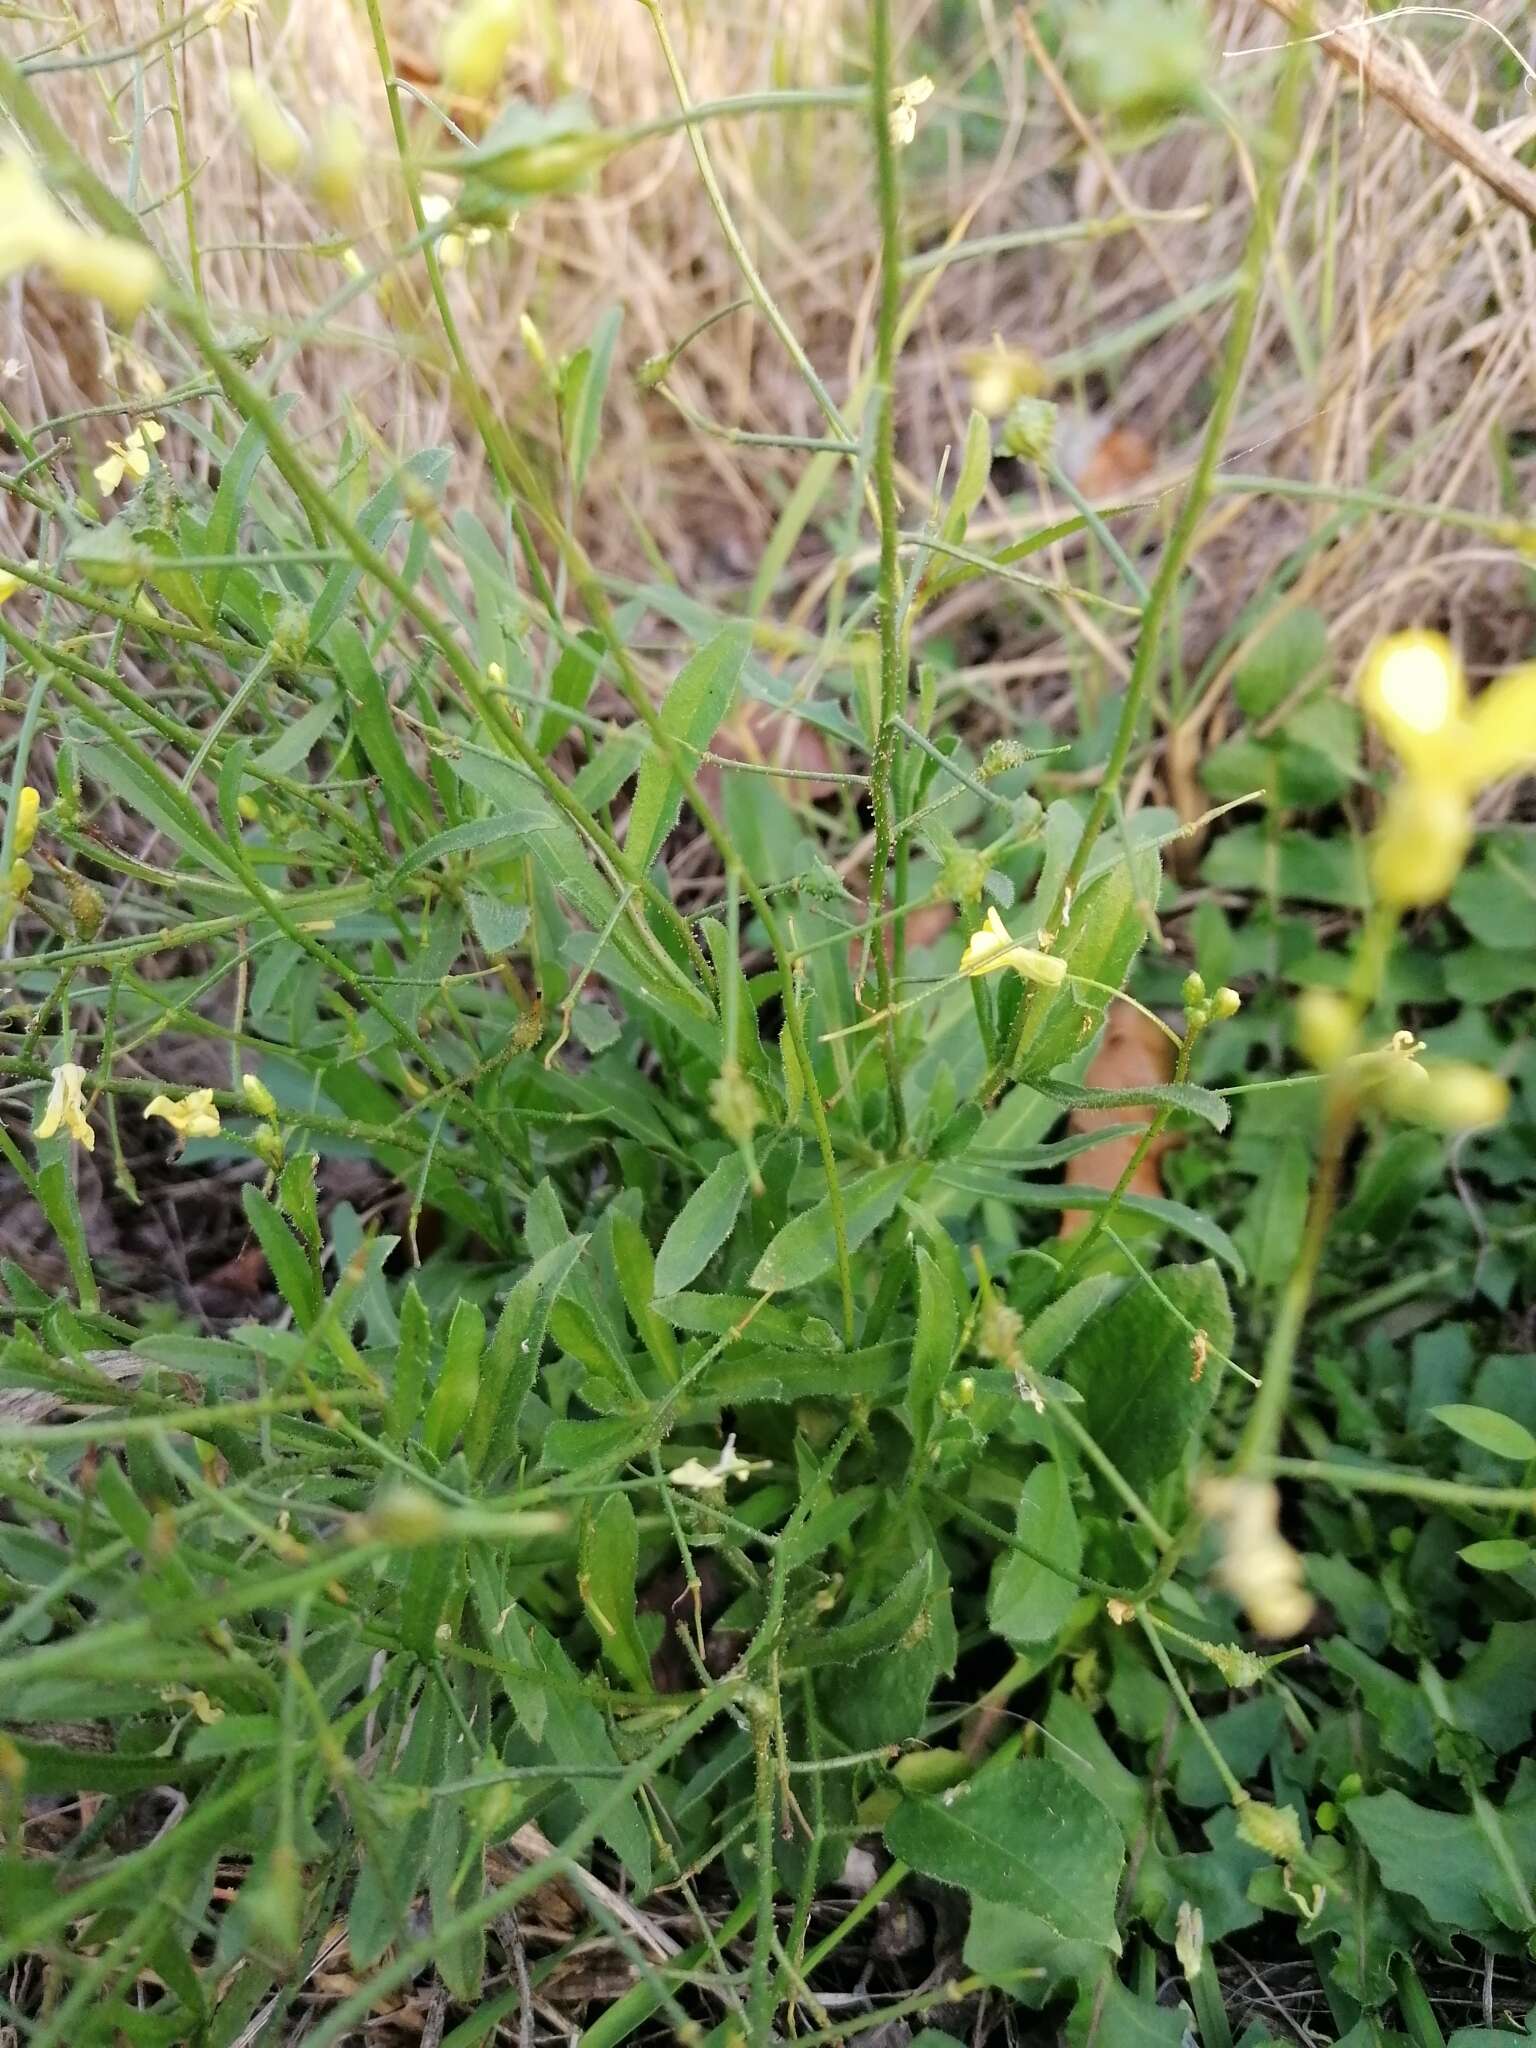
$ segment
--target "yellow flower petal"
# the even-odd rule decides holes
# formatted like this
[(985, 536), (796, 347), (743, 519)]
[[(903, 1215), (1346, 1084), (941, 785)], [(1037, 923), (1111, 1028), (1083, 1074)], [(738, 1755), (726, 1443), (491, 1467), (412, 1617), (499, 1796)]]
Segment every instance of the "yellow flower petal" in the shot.
[(220, 1129), (220, 1118), (210, 1087), (191, 1092), (179, 1102), (164, 1094), (157, 1095), (144, 1110), (144, 1118), (158, 1117), (169, 1124), (184, 1144), (189, 1138), (216, 1136)]
[(0, 570), (0, 605), (4, 604), (8, 599), (27, 587), (22, 580), (9, 571)]
[(61, 237), (44, 260), (56, 280), (68, 290), (99, 299), (112, 314), (125, 321), (131, 320), (162, 291), (166, 279), (159, 260), (149, 246), (125, 236), (98, 235), (74, 230)]
[(969, 939), (960, 964), (960, 972), (971, 977), (1011, 969), (1030, 981), (1046, 986), (1058, 987), (1065, 980), (1067, 969), (1064, 961), (1013, 939), (995, 906), (989, 908), (985, 922)]
[(1360, 698), (1364, 710), (1407, 769), (1432, 781), (1445, 781), (1465, 709), (1466, 693), (1460, 665), (1448, 642), (1437, 634), (1410, 631), (1385, 640), (1373, 651), (1360, 681)]
[(1464, 752), (1464, 767), (1472, 787), (1480, 789), (1511, 774), (1536, 768), (1536, 664), (1527, 664), (1494, 681), (1477, 699), (1470, 714)]
[(1371, 875), (1381, 901), (1401, 909), (1424, 907), (1445, 899), (1459, 874), (1472, 838), (1472, 810), (1458, 780), (1440, 781), (1412, 778), (1396, 786), (1389, 794), (1371, 852)]
[(36, 1125), (34, 1135), (39, 1141), (51, 1138), (62, 1128), (88, 1151), (94, 1150), (95, 1135), (86, 1119), (83, 1098), (84, 1068), (72, 1062), (64, 1062), (52, 1070), (52, 1085), (43, 1115)]
[(98, 486), (104, 494), (111, 495), (118, 489), (126, 473), (126, 459), (119, 450), (119, 444), (109, 444), (114, 451), (94, 467), (93, 474)]
[(253, 153), (261, 164), (280, 175), (288, 176), (297, 170), (304, 156), (304, 134), (268, 87), (247, 70), (233, 71), (229, 83), (230, 98)]

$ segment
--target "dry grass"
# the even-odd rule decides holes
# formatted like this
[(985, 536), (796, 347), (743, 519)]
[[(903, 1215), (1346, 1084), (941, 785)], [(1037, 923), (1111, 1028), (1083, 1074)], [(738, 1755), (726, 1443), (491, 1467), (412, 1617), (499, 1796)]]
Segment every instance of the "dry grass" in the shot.
[[(1117, 333), (1233, 268), (1249, 216), (1244, 165), (1222, 133), (1186, 125), (1144, 147), (1111, 151), (1037, 59), (1033, 27), (1001, 6), (922, 3), (904, 7), (902, 73), (932, 70), (940, 87), (912, 166), (910, 209), (920, 247), (934, 246), (963, 219), (973, 235), (1107, 219), (1129, 203), (1198, 218), (953, 266), (936, 287), (902, 365), (902, 457), (918, 511), (969, 409), (963, 358), (995, 332), (1050, 361), (1098, 363), (1059, 385), (1085, 460), (1107, 426), (1133, 428), (1155, 455), (1140, 536), (1156, 536), (1200, 420), (1224, 313), (1208, 304), (1141, 347), (1117, 348)], [(1533, 261), (1528, 225), (1320, 58), (1309, 70), (1302, 137), (1282, 187), (1276, 253), (1228, 465), (1327, 485), (1383, 487), (1409, 505), (1510, 512), (1530, 495)], [(400, 227), (384, 102), (362, 9), (346, 0), (266, 5), (196, 38), (169, 69), (158, 55), (132, 65), (50, 74), (50, 102), (122, 188), (127, 147), (113, 136), (138, 125), (140, 199), (160, 199), (157, 228), (184, 248), (173, 112), (180, 100), (210, 295), (279, 332), (341, 281), (335, 229), (296, 191), (254, 169), (226, 113), (229, 68), (250, 62), (310, 124), (339, 102), (358, 109), (379, 157), (360, 249)], [(680, 134), (629, 153), (591, 193), (529, 211), (451, 281), (472, 356), (501, 414), (525, 434), (552, 440), (550, 409), (517, 331), (530, 312), (554, 349), (579, 345), (605, 305), (623, 304), (622, 371), (664, 348), (741, 290)], [(846, 390), (869, 349), (871, 215), (863, 124), (853, 115), (809, 113), (715, 125), (709, 145), (745, 237), (834, 393)], [(729, 598), (750, 576), (805, 458), (788, 451), (741, 450), (699, 433), (621, 373), (582, 525), (591, 551), (616, 574), (665, 570), (696, 595)], [(1450, 626), (1479, 668), (1525, 650), (1524, 571), (1507, 549), (1408, 512), (1349, 517), (1300, 563), (1287, 599), (1321, 609), (1346, 662), (1370, 634), (1409, 618)], [(352, 413), (402, 451), (452, 436), (462, 448), (455, 489), (473, 499), (480, 482), (416, 276), (354, 307), (302, 361), (312, 426), (333, 428)], [(925, 631), (960, 654), (951, 685), (979, 702), (983, 728), (1010, 723), (1021, 704), (1064, 715), (1125, 671), (1129, 633), (1078, 613), (1044, 630), (994, 587), (974, 583), (929, 617)], [(695, 97), (859, 76), (860, 11), (832, 0), (764, 0), (762, 5), (675, 6), (675, 27)], [(563, 7), (534, 5), (508, 83), (539, 100), (579, 88), (606, 121), (638, 120), (674, 104), (646, 9), (612, 0)], [(1192, 676), (1244, 606), (1329, 519), (1328, 505), (1226, 495), (1212, 507), (1195, 561), (1201, 591), (1184, 618), (1185, 669)], [(674, 382), (698, 411), (749, 432), (814, 432), (815, 409), (764, 323), (745, 310), (717, 323), (688, 350)], [(25, 420), (103, 399), (127, 373), (69, 313), (12, 284), (4, 352), (18, 363), (11, 400)], [(1465, 20), (1416, 20), (1381, 30), (1425, 78), (1511, 149), (1536, 135), (1536, 119), (1495, 38)], [(814, 625), (838, 561), (814, 521), (779, 592), (781, 612)], [(1257, 134), (1276, 60), (1249, 54), (1219, 60), (1215, 79), (1239, 137)], [(391, 8), (396, 67), (429, 84), (439, 4)], [(80, 48), (133, 44), (157, 24), (157, 0), (82, 10)], [(1214, 667), (1181, 723), (1185, 756), (1221, 728), (1231, 653)], [(1275, 44), (1282, 28), (1260, 4), (1214, 9), (1217, 48)], [(991, 530), (1003, 535), (1032, 514), (1027, 481), (991, 503)], [(1486, 17), (1516, 35), (1524, 10), (1503, 0)]]

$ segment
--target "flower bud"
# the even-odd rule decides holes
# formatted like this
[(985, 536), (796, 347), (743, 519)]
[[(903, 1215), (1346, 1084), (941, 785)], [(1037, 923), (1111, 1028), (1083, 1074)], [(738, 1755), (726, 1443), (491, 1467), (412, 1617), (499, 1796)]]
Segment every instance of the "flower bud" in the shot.
[(1206, 986), (1198, 972), (1191, 972), (1184, 980), (1181, 990), (1181, 999), (1186, 1010), (1193, 1010), (1205, 1002), (1207, 993)]
[(1211, 1014), (1215, 1019), (1223, 1021), (1229, 1020), (1238, 1014), (1242, 1006), (1241, 996), (1234, 988), (1224, 985), (1217, 990), (1211, 1001)]
[(1005, 455), (1036, 463), (1044, 462), (1050, 455), (1054, 446), (1058, 409), (1053, 402), (1039, 397), (1021, 397), (1008, 413), (1000, 434), (999, 447)]
[(763, 1119), (763, 1112), (755, 1087), (734, 1061), (728, 1061), (709, 1089), (711, 1113), (725, 1134), (738, 1144), (745, 1144)]
[(70, 913), (78, 936), (87, 942), (94, 937), (105, 919), (106, 907), (100, 892), (87, 882), (77, 878), (72, 884), (68, 898)]
[(256, 1114), (268, 1119), (274, 1119), (278, 1112), (278, 1105), (271, 1092), (255, 1074), (245, 1073), (241, 1079), (242, 1092), (251, 1108)]
[(23, 856), (29, 852), (35, 839), (40, 809), (40, 793), (30, 784), (21, 789), (17, 800), (13, 836), (13, 854)]

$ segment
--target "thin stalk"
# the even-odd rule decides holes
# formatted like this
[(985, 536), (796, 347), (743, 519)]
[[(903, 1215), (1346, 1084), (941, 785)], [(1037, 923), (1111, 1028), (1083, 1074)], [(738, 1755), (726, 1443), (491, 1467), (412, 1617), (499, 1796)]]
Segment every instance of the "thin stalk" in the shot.
[[(877, 413), (873, 463), (880, 541), (879, 575), (880, 691), (879, 722), (870, 776), (874, 837), (869, 889), (870, 913), (878, 919), (883, 909), (888, 870), (896, 845), (895, 754), (898, 725), (906, 710), (907, 684), (901, 601), (899, 508), (895, 472), (894, 384), (897, 330), (901, 314), (900, 187), (890, 116), (893, 86), (890, 0), (872, 0), (872, 62), (870, 115), (875, 146), (880, 237), (880, 294), (877, 320), (875, 394)], [(906, 1143), (906, 1124), (900, 1060), (893, 1018), (895, 999), (891, 961), (883, 940), (874, 949), (878, 1005), (886, 1015), (880, 1039), (897, 1149)]]
[(780, 341), (823, 414), (848, 449), (856, 449), (856, 439), (805, 352), (796, 334), (762, 279), (743, 240), (720, 187), (700, 124), (706, 109), (695, 108), (659, 0), (641, 0), (652, 17), (661, 51), (686, 122), (690, 146), (705, 192), (725, 240), (750, 293)]
[[(1163, 634), (1191, 546), (1207, 504), (1241, 386), (1257, 317), (1272, 226), (1270, 175), (1257, 200), (1234, 294), (1234, 309), (1220, 377), (1197, 460), (1145, 606), (1116, 733), (1081, 835), (1044, 926), (1046, 942), (1053, 941), (1083, 877), (1091, 852), (1113, 809), (1162, 653)], [(1020, 1004), (1004, 1054), (992, 1073), (985, 1093), (994, 1093), (1011, 1070), (1036, 998)]]

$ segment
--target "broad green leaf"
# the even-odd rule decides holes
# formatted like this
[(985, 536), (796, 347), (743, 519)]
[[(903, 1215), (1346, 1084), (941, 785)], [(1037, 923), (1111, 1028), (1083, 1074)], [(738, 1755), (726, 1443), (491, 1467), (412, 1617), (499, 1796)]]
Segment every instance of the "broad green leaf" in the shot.
[[(1441, 1934), (1460, 1933), (1487, 1936), (1525, 1924), (1485, 1829), (1475, 1814), (1445, 1811), (1421, 1805), (1395, 1789), (1350, 1800), (1348, 1811), (1350, 1830), (1374, 1858), (1386, 1887), (1415, 1901)], [(1527, 1760), (1501, 1814), (1489, 1808), (1528, 1884), (1536, 1855), (1536, 1776)]]
[[(1229, 1353), (1234, 1326), (1225, 1288), (1213, 1262), (1160, 1269), (1155, 1276), (1161, 1295), (1141, 1280), (1082, 1329), (1062, 1375), (1083, 1394), (1082, 1420), (1105, 1454), (1132, 1486), (1143, 1492), (1180, 1466), (1194, 1449), (1213, 1398), (1219, 1368), (1210, 1352)], [(1203, 1331), (1208, 1347), (1203, 1355), (1196, 1336)]]
[(1189, 2038), (1187, 2019), (1183, 2009), (1161, 2005), (1151, 1995), (1136, 1996), (1111, 1969), (1106, 1969), (1096, 1980), (1082, 1984), (1079, 2000), (1067, 2024), (1064, 2035), (1069, 2048), (1182, 2048)]
[(499, 955), (517, 946), (526, 934), (531, 918), (526, 904), (510, 903), (480, 891), (467, 891), (466, 899), (471, 926), (478, 941), (488, 954)]
[(397, 866), (384, 886), (391, 892), (424, 866), (460, 853), (493, 850), (522, 850), (531, 837), (550, 829), (548, 813), (531, 806), (522, 812), (506, 812), (465, 822), (442, 831), (415, 848)]
[(1039, 1917), (1060, 1936), (1089, 1941), (1118, 1954), (1115, 1902), (1125, 1851), (1119, 1828), (1100, 1802), (1057, 1763), (1041, 1757), (995, 1766), (937, 1798), (905, 1801), (887, 1824), (884, 1837), (892, 1853), (925, 1874), (998, 1905), (1015, 1905)]
[(1233, 680), (1233, 692), (1241, 709), (1250, 719), (1261, 720), (1304, 686), (1324, 682), (1330, 670), (1327, 623), (1319, 612), (1309, 607), (1299, 607), (1278, 618), (1241, 660)]
[[(679, 748), (690, 773), (730, 708), (750, 642), (750, 631), (743, 626), (729, 625), (699, 650), (676, 676), (660, 709), (660, 725)], [(648, 870), (677, 819), (682, 789), (665, 758), (655, 749), (644, 759), (637, 782), (626, 838), (626, 852), (637, 869)]]
[(669, 1296), (684, 1291), (731, 1234), (748, 1186), (748, 1171), (740, 1154), (733, 1151), (722, 1158), (675, 1216), (657, 1252), (655, 1270), (655, 1289), (658, 1296)]
[(1474, 1405), (1457, 1403), (1434, 1407), (1430, 1411), (1432, 1416), (1463, 1439), (1496, 1456), (1520, 1462), (1536, 1459), (1536, 1438), (1524, 1425), (1497, 1411)]
[[(563, 648), (551, 677), (549, 695), (550, 707), (540, 716), (536, 744), (539, 752), (547, 756), (573, 723), (572, 714), (580, 714), (584, 709), (600, 667), (604, 646), (602, 636), (590, 628)], [(589, 794), (583, 794), (582, 800), (590, 805), (595, 799)]]
[[(748, 1284), (763, 1292), (785, 1291), (810, 1284), (835, 1266), (837, 1253), (830, 1198), (824, 1197), (810, 1209), (793, 1218), (774, 1238), (758, 1261)], [(846, 1238), (850, 1253), (891, 1215), (916, 1169), (911, 1164), (876, 1167), (848, 1185), (844, 1192)]]
[[(1480, 1738), (1497, 1756), (1528, 1744), (1536, 1711), (1536, 1621), (1494, 1621), (1486, 1642), (1470, 1656), (1457, 1676), (1445, 1683), (1444, 1691), (1457, 1725)], [(1520, 1544), (1526, 1563), (1532, 1555), (1530, 1544)], [(1467, 1560), (1467, 1549), (1459, 1554)]]
[(1017, 1649), (1053, 1641), (1080, 1595), (1076, 1575), (1082, 1562), (1082, 1540), (1068, 1482), (1059, 1464), (1046, 1461), (1032, 1470), (1021, 1491), (1016, 1514), (1015, 1535), (1041, 1558), (1010, 1550), (1001, 1552), (993, 1573), (988, 1609), (991, 1627)]
[(636, 1608), (636, 1582), (638, 1538), (635, 1514), (626, 1495), (614, 1492), (593, 1512), (589, 1505), (581, 1521), (577, 1588), (603, 1655), (626, 1685), (639, 1692), (650, 1691), (650, 1662), (639, 1632)]

